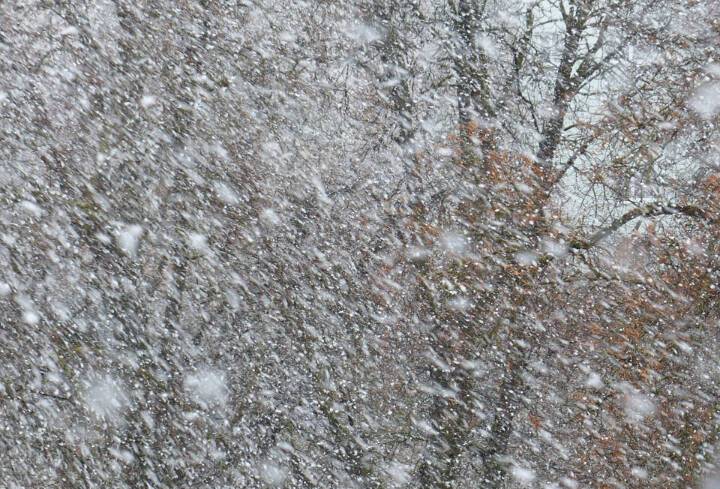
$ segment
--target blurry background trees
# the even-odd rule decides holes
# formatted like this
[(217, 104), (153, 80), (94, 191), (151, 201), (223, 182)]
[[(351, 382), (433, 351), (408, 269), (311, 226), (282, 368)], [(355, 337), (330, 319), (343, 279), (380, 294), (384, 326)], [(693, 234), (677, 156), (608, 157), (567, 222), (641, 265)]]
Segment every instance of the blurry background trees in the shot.
[(716, 1), (411, 1), (369, 0), (306, 2), (164, 1), (20, 1), (0, 5), (0, 199), (0, 425), (3, 431), (0, 481), (4, 487), (445, 487), (696, 488), (715, 475), (718, 426), (718, 260), (720, 69), (720, 13)]

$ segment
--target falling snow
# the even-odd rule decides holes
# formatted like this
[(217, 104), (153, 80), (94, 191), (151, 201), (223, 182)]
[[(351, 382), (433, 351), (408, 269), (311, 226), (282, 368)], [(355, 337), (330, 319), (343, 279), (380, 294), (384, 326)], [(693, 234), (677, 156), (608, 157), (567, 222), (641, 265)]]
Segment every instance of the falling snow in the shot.
[(7, 0), (0, 7), (0, 488), (233, 489), (237, 488), (460, 489), (720, 489), (720, 131), (720, 3), (715, 0), (561, 0), (545, 2), (497, 0), (252, 0), (56, 1)]

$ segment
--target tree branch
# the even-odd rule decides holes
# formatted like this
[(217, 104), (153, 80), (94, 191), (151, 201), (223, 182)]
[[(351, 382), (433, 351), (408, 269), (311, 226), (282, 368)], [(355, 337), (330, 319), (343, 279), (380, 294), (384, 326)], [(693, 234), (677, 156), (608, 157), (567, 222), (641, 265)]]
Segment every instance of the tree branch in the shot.
[(616, 219), (608, 226), (597, 231), (586, 240), (580, 239), (572, 239), (569, 244), (572, 249), (583, 250), (589, 250), (611, 234), (616, 231), (629, 222), (640, 217), (651, 217), (680, 214), (690, 217), (702, 219), (712, 223), (717, 220), (710, 216), (707, 211), (697, 206), (691, 205), (677, 205), (656, 203), (652, 203), (631, 210)]
[(553, 187), (560, 182), (570, 168), (574, 167), (576, 162), (578, 158), (585, 155), (589, 147), (591, 141), (586, 141), (577, 149), (565, 163), (559, 172), (552, 178), (552, 182), (550, 187)]

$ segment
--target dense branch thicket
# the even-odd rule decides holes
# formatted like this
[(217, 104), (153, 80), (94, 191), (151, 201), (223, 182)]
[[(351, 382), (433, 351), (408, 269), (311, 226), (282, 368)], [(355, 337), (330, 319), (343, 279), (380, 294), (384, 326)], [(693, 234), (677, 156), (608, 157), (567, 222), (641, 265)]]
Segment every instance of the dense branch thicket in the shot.
[(513, 488), (715, 488), (720, 440), (720, 156), (720, 5), (714, 0), (408, 0), (291, 1), (285, 0), (11, 0), (0, 5), (0, 423), (0, 486), (11, 488)]

